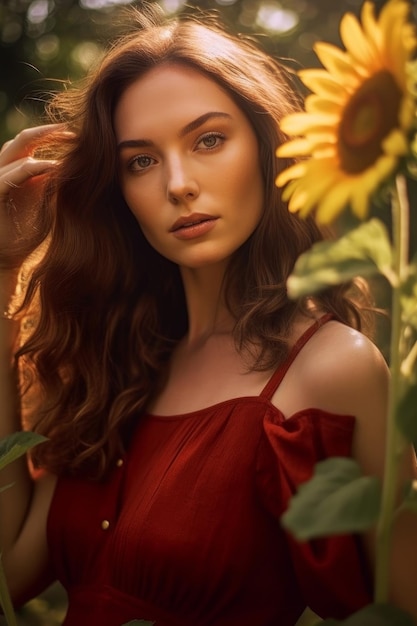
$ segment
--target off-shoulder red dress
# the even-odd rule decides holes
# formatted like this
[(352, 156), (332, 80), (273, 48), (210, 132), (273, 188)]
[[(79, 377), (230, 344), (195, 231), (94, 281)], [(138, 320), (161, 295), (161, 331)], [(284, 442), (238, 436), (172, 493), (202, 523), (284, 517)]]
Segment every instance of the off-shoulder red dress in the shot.
[(116, 465), (108, 481), (100, 484), (67, 478), (58, 481), (48, 519), (48, 541), (57, 576), (67, 590), (69, 603), (65, 626), (120, 626), (133, 619), (153, 620), (157, 626), (293, 626), (307, 604), (321, 616), (342, 617), (370, 601), (368, 578), (358, 539), (349, 535), (306, 543), (297, 543), (281, 528), (279, 520), (298, 484), (310, 478), (315, 462), (326, 457), (350, 455), (354, 420), (352, 416), (330, 414), (314, 408), (301, 411), (286, 419), (270, 400), (293, 359), (318, 326), (318, 321), (300, 339), (284, 365), (277, 370), (259, 396), (231, 399), (191, 413), (166, 417), (147, 414), (141, 416), (127, 453)]

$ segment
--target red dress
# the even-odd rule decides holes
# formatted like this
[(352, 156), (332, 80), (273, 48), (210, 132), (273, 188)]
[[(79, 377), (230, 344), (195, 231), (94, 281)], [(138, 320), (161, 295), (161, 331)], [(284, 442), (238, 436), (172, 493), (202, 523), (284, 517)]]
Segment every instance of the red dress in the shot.
[(284, 365), (277, 370), (259, 396), (231, 399), (191, 413), (166, 417), (147, 414), (141, 416), (125, 458), (118, 463), (107, 482), (101, 484), (66, 478), (58, 480), (48, 520), (48, 541), (57, 576), (67, 590), (69, 603), (65, 626), (120, 626), (133, 619), (153, 620), (157, 626), (293, 626), (307, 604), (321, 616), (342, 617), (370, 602), (369, 581), (357, 537), (345, 536), (298, 544), (281, 528), (279, 520), (298, 484), (310, 478), (315, 462), (329, 456), (350, 456), (354, 423), (352, 416), (330, 414), (317, 409), (305, 409), (287, 419), (269, 401), (293, 359), (319, 325), (319, 320), (302, 336)]

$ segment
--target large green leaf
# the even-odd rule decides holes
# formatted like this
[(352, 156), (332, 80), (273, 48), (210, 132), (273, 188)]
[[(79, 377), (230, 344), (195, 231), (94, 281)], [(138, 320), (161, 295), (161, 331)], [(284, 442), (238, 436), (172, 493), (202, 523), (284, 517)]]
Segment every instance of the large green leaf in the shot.
[(367, 606), (343, 620), (327, 619), (321, 622), (319, 626), (415, 626), (414, 620), (405, 612), (391, 605), (385, 604), (373, 604)]
[(26, 454), (29, 449), (47, 440), (46, 438), (38, 434), (26, 431), (20, 431), (12, 434), (0, 440), (0, 470), (18, 458)]
[(406, 439), (413, 443), (417, 448), (417, 383), (409, 385), (399, 401), (396, 410), (396, 421), (400, 430)]
[(381, 491), (379, 481), (374, 477), (362, 476), (359, 465), (352, 459), (341, 457), (333, 457), (316, 464), (313, 477), (307, 482), (301, 485), (296, 495), (291, 499), (289, 508), (282, 517), (282, 524), (292, 532), (297, 539), (304, 540), (331, 535), (362, 531), (372, 526), (375, 522), (379, 514)]
[(287, 282), (288, 293), (290, 298), (296, 298), (314, 293), (333, 285), (339, 284), (356, 276), (371, 276), (379, 271), (383, 274), (391, 272), (392, 258), (392, 250), (387, 229), (381, 221), (374, 218), (352, 230), (334, 242), (319, 242), (298, 258), (293, 271)]

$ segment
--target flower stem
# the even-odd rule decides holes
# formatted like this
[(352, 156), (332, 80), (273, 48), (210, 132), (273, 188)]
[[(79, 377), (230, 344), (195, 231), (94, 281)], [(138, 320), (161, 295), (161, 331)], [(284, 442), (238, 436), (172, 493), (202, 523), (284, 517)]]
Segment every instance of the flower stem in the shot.
[(401, 391), (401, 367), (404, 350), (404, 335), (402, 326), (400, 292), (401, 280), (404, 276), (408, 261), (409, 229), (409, 210), (406, 183), (403, 176), (398, 175), (396, 181), (396, 191), (392, 198), (393, 263), (393, 269), (397, 279), (396, 284), (392, 285), (392, 316), (390, 350), (390, 368), (391, 376), (387, 422), (387, 437), (381, 510), (377, 527), (375, 601), (383, 603), (388, 601), (391, 539), (392, 530), (396, 507), (396, 500), (400, 460), (405, 446), (405, 441), (396, 424), (396, 407)]
[(0, 600), (2, 609), (7, 622), (7, 626), (17, 626), (17, 622), (9, 592), (0, 554)]

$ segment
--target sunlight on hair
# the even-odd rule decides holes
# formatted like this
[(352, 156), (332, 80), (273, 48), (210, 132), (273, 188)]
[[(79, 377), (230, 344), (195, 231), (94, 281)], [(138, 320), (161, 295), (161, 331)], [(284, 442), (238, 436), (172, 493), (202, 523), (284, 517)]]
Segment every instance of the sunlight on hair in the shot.
[(277, 3), (272, 4), (266, 3), (260, 6), (256, 19), (256, 23), (264, 29), (274, 33), (287, 33), (296, 27), (299, 21), (298, 15), (293, 11), (283, 8)]

